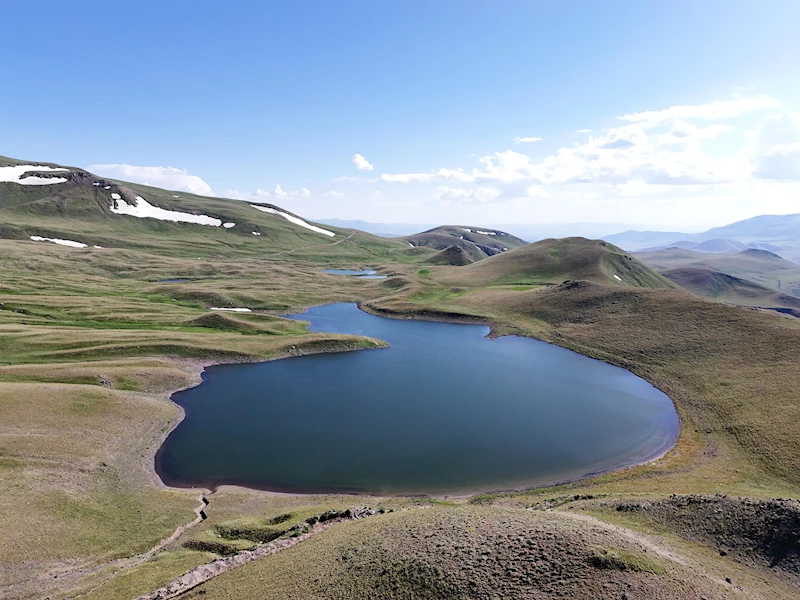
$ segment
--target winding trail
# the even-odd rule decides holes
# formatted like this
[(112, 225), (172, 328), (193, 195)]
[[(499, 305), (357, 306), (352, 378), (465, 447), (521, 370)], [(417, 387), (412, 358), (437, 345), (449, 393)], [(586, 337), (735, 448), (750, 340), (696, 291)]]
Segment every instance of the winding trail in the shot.
[(74, 600), (91, 594), (111, 581), (118, 575), (129, 569), (140, 565), (149, 560), (168, 545), (176, 540), (188, 530), (206, 519), (205, 510), (209, 503), (204, 493), (198, 498), (199, 504), (194, 510), (196, 518), (189, 522), (178, 526), (172, 534), (145, 552), (129, 557), (123, 558), (107, 563), (102, 563), (88, 568), (78, 569), (70, 572), (68, 576), (88, 575), (101, 569), (115, 565), (116, 569), (111, 576), (87, 591), (74, 595), (65, 597), (64, 600)]
[(158, 589), (145, 595), (139, 596), (134, 600), (166, 600), (177, 597), (217, 576), (254, 561), (290, 548), (322, 532), (338, 523), (365, 518), (373, 515), (375, 511), (354, 511), (351, 517), (338, 518), (313, 525), (308, 532), (292, 538), (285, 538), (259, 546), (254, 549), (240, 552), (233, 556), (218, 559), (195, 568)]

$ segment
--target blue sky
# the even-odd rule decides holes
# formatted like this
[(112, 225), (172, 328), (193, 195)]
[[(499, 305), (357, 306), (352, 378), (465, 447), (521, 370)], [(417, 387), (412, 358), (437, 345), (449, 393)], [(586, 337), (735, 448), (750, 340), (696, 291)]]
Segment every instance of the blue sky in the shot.
[(590, 221), (692, 230), (765, 213), (800, 212), (800, 80), (798, 76), (800, 1), (754, 1), (586, 2), (524, 1), (332, 2), (45, 2), (5, 4), (0, 11), (2, 109), (0, 115), (1, 155), (81, 166), (104, 174), (175, 188), (278, 204), (301, 215), (390, 222), (563, 223)]

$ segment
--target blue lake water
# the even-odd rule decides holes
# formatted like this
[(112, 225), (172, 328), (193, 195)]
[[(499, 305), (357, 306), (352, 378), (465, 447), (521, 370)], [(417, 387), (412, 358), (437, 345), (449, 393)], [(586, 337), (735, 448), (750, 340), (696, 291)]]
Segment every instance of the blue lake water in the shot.
[(173, 395), (173, 400), (185, 408), (187, 418), (173, 431), (157, 454), (156, 469), (167, 484), (182, 486), (236, 484), (263, 489), (294, 492), (461, 493), (525, 487), (570, 479), (645, 461), (669, 449), (677, 437), (680, 422), (669, 398), (650, 384), (627, 371), (552, 345), (521, 337), (485, 338), (490, 330), (485, 326), (388, 319), (361, 312), (353, 303), (315, 307), (292, 318), (310, 321), (312, 331), (364, 335), (389, 341), (390, 349), (298, 357), (265, 363), (215, 366), (205, 370), (202, 385)]
[(387, 275), (378, 275), (376, 271), (371, 269), (356, 270), (342, 269), (327, 269), (322, 272), (327, 274), (344, 275), (354, 276), (360, 279), (386, 279)]

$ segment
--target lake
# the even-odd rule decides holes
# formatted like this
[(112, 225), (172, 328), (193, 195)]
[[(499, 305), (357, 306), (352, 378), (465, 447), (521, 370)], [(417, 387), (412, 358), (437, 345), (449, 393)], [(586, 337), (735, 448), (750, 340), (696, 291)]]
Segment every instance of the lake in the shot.
[(310, 321), (312, 331), (363, 335), (389, 341), (391, 348), (290, 358), (264, 363), (213, 366), (204, 371), (202, 384), (171, 397), (187, 412), (184, 421), (169, 435), (156, 457), (156, 469), (166, 484), (185, 487), (237, 484), (255, 488), (299, 493), (348, 492), (411, 494), (452, 494), (528, 487), (576, 478), (649, 460), (669, 449), (677, 438), (680, 422), (669, 397), (628, 371), (547, 343), (520, 337), (487, 338), (487, 326), (389, 319), (364, 313), (351, 303), (316, 307), (290, 318)]
[(386, 279), (387, 275), (378, 275), (376, 271), (371, 269), (356, 270), (346, 269), (327, 269), (322, 272), (328, 274), (354, 276), (360, 279)]

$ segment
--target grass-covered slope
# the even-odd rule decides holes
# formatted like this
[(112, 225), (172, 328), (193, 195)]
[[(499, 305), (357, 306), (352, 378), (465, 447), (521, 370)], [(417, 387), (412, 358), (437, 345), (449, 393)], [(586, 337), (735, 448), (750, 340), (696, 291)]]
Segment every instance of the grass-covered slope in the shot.
[(715, 271), (754, 282), (780, 292), (800, 296), (800, 266), (785, 259), (769, 251), (757, 249), (750, 249), (730, 254), (706, 254), (688, 250), (671, 248), (655, 252), (641, 252), (634, 255), (644, 263), (659, 271), (680, 268), (695, 268)]
[(776, 308), (800, 309), (800, 298), (792, 295), (779, 293), (772, 289), (745, 279), (706, 269), (686, 267), (665, 270), (660, 273), (682, 287), (702, 297), (722, 302), (746, 306)]
[[(469, 256), (473, 262), (526, 245), (527, 242), (500, 230), (467, 226), (442, 226), (405, 238), (406, 242), (416, 247), (424, 247), (439, 250), (445, 250), (454, 245), (462, 250), (462, 254)], [(456, 263), (439, 263), (443, 264), (458, 264)]]
[(511, 284), (557, 284), (567, 280), (585, 280), (603, 284), (655, 288), (673, 288), (677, 286), (619, 248), (602, 241), (575, 237), (560, 239), (548, 239), (505, 252), (475, 264), (464, 267), (456, 272), (443, 274), (443, 278), (449, 281), (457, 281), (476, 286)]
[(438, 265), (462, 266), (476, 262), (483, 258), (478, 255), (476, 258), (476, 253), (466, 244), (462, 242), (458, 242), (421, 261), (427, 264)]
[(465, 506), (439, 507), (380, 515), (358, 522), (342, 524), (291, 549), (224, 574), (190, 593), (188, 598), (223, 599), (324, 598), (420, 600), (498, 598), (531, 599), (562, 597), (588, 600), (600, 598), (668, 598), (683, 600), (717, 596), (724, 587), (703, 577), (695, 568), (661, 557), (635, 541), (597, 525), (589, 525), (571, 515), (495, 507)]
[[(304, 258), (319, 258), (322, 254), (328, 260), (339, 260), (343, 263), (368, 259), (388, 260), (395, 255), (400, 261), (410, 248), (401, 241), (381, 238), (363, 232), (326, 226), (321, 228), (334, 234), (330, 236), (297, 224), (280, 215), (264, 213), (245, 202), (201, 196), (101, 178), (80, 169), (66, 167), (69, 171), (48, 173), (42, 176), (66, 178), (67, 182), (44, 185), (24, 185), (14, 182), (0, 182), (0, 238), (28, 240), (33, 236), (68, 240), (104, 248), (132, 248), (176, 256), (259, 257), (275, 257), (290, 252)], [(135, 207), (138, 196), (157, 208), (193, 215), (204, 215), (232, 225), (228, 227), (205, 225), (117, 214), (112, 210), (120, 200)], [(30, 163), (0, 157), (0, 167)], [(263, 203), (263, 208), (272, 208), (293, 217), (298, 216), (283, 208)], [(35, 165), (58, 166), (47, 163), (34, 163)]]

